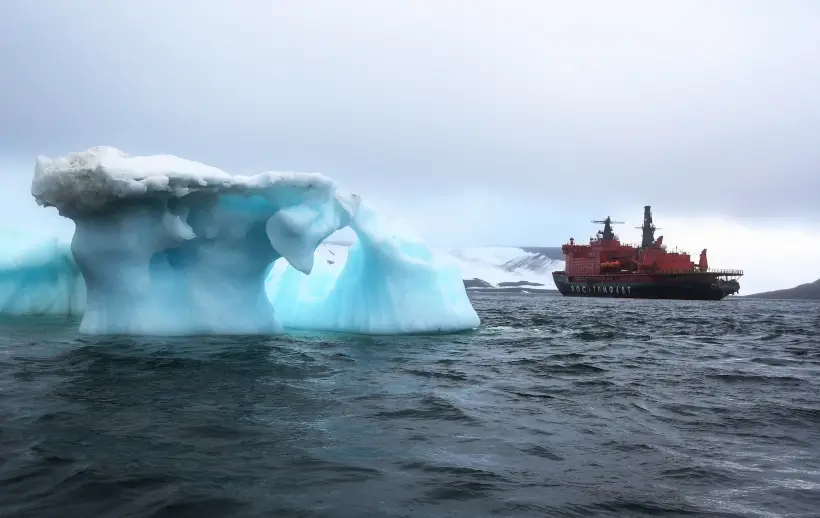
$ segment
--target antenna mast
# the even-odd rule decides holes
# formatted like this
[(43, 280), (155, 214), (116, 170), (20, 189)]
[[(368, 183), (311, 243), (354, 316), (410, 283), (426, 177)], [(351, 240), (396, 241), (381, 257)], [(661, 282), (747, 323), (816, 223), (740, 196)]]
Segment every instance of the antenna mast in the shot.
[(612, 240), (616, 238), (611, 225), (616, 224), (622, 224), (625, 222), (619, 221), (612, 221), (609, 216), (604, 220), (593, 220), (592, 223), (604, 224), (604, 228), (603, 231), (599, 231), (598, 234), (602, 240)]
[(654, 226), (651, 210), (651, 206), (648, 205), (644, 207), (644, 215), (643, 226), (634, 228), (642, 230), (642, 242), (641, 247), (644, 248), (651, 246), (655, 243), (654, 232), (659, 229)]

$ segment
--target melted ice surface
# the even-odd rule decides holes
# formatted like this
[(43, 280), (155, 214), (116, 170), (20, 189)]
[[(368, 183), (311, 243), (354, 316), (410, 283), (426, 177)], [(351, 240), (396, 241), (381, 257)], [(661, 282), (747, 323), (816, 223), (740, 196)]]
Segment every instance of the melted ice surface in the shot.
[[(236, 176), (206, 165), (170, 156), (131, 157), (113, 148), (99, 147), (53, 160), (41, 157), (37, 161), (31, 192), (40, 205), (53, 206), (77, 225), (71, 244), (71, 265), (62, 264), (56, 277), (67, 276), (72, 268), (82, 273), (85, 292), (81, 331), (86, 333), (161, 334), (264, 333), (279, 331), (283, 327), (366, 333), (392, 333), (454, 331), (476, 327), (480, 322), (466, 295), (459, 271), (436, 264), (425, 242), (396, 233), (355, 195), (343, 192), (334, 182), (320, 174), (292, 173), (264, 173), (252, 176)], [(334, 232), (349, 225), (360, 238), (341, 272), (328, 273), (325, 262), (313, 259), (318, 245)], [(270, 282), (272, 264), (282, 257), (289, 265), (277, 282)], [(6, 279), (22, 281), (22, 267), (7, 270)], [(45, 293), (38, 283), (33, 296)], [(12, 300), (5, 307), (21, 306)]]

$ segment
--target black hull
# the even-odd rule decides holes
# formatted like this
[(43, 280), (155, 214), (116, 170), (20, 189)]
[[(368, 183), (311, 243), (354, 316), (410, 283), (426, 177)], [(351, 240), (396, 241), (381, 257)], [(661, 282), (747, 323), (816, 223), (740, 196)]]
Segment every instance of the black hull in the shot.
[(739, 291), (739, 283), (734, 280), (725, 280), (699, 276), (678, 276), (666, 278), (659, 278), (655, 277), (644, 280), (618, 280), (591, 278), (579, 278), (569, 279), (564, 273), (554, 272), (553, 277), (558, 290), (563, 296), (618, 298), (649, 299), (704, 300), (720, 300), (731, 294)]

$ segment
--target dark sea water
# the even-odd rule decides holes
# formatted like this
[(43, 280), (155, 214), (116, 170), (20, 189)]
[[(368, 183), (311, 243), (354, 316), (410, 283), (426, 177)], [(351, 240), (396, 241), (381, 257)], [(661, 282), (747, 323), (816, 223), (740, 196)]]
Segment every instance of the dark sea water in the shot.
[(77, 336), (76, 323), (50, 317), (0, 321), (0, 516), (5, 517), (471, 517), (617, 516), (820, 517), (820, 303), (741, 300), (705, 302), (569, 299), (547, 295), (473, 295), (483, 323), (479, 331), (451, 336), (384, 338), (308, 335), (275, 338), (93, 339)]

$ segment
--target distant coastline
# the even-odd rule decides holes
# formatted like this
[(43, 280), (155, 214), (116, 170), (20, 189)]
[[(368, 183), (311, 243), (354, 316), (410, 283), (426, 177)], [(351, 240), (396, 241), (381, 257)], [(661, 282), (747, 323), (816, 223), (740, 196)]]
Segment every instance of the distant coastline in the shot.
[(743, 296), (743, 298), (756, 299), (801, 300), (820, 300), (820, 279), (810, 283), (806, 283), (790, 288), (770, 291)]
[(526, 281), (502, 282), (495, 285), (478, 278), (463, 280), (466, 289), (470, 292), (516, 293), (534, 293), (553, 294), (558, 295), (559, 293), (557, 289), (546, 288), (543, 283)]

